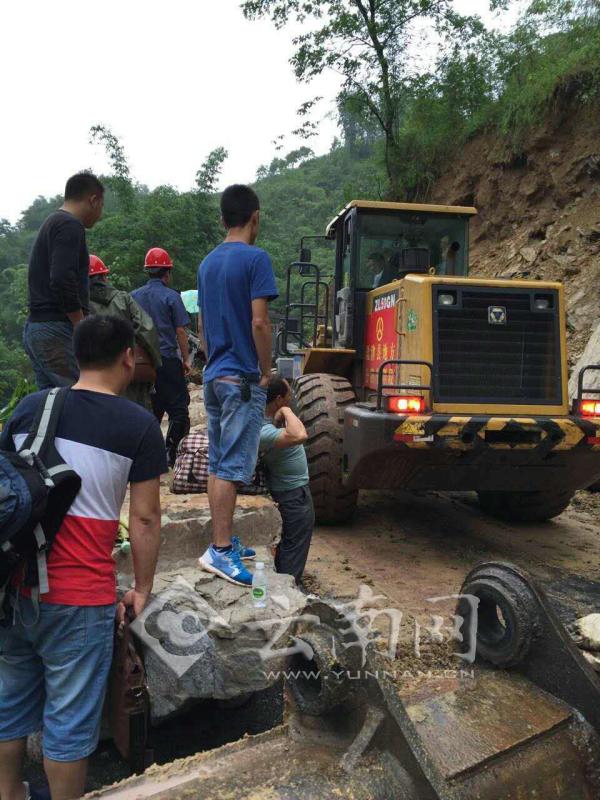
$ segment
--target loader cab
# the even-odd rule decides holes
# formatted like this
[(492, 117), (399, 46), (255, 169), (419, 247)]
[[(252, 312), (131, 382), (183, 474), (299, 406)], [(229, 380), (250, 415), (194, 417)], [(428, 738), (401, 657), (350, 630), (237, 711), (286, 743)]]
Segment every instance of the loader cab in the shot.
[(353, 348), (360, 352), (363, 343), (366, 297), (369, 292), (415, 273), (462, 277), (468, 276), (469, 258), (469, 220), (477, 212), (473, 208), (359, 201), (353, 201), (331, 222), (326, 235), (336, 241), (335, 304), (334, 345), (343, 348)]

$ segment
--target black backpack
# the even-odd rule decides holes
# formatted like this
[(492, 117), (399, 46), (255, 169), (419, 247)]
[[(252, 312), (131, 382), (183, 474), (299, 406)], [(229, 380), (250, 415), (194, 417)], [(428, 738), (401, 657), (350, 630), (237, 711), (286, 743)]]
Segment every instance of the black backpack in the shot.
[(0, 451), (0, 626), (9, 624), (9, 592), (11, 579), (21, 562), (25, 559), (25, 569), (21, 584), (32, 588), (32, 598), (38, 603), (39, 597), (49, 591), (46, 557), (53, 544), (64, 518), (81, 487), (81, 479), (60, 456), (55, 445), (55, 436), (69, 388), (49, 390), (45, 398), (41, 401), (27, 438), (18, 453)]

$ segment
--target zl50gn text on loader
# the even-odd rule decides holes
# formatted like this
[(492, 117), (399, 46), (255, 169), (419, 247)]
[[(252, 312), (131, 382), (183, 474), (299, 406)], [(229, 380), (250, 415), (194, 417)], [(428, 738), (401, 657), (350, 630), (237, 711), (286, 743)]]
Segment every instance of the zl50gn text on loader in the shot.
[[(478, 212), (474, 208), (360, 201), (353, 201), (330, 223), (325, 237), (336, 242), (333, 300), (320, 268), (311, 262), (311, 252), (303, 248), (300, 261), (288, 267), (286, 315), (279, 341), (280, 354), (293, 357), (295, 403), (308, 432), (307, 452), (317, 520), (322, 523), (339, 523), (352, 516), (359, 489), (383, 489), (476, 491), (484, 511), (514, 521), (542, 521), (556, 516), (566, 509), (575, 491), (593, 483), (600, 475), (600, 398), (585, 389), (585, 374), (600, 367), (590, 364), (580, 375), (578, 397), (569, 405), (564, 296), (562, 284), (531, 280), (491, 280), (469, 277), (469, 220)], [(292, 298), (292, 279), (298, 272), (305, 278), (298, 301)]]

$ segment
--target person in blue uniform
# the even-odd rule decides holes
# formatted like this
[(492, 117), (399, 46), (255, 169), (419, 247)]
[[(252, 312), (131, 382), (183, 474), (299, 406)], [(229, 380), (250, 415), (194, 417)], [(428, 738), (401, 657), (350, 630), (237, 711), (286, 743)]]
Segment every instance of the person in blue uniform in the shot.
[(185, 328), (191, 322), (179, 293), (169, 287), (173, 265), (168, 253), (161, 248), (151, 248), (146, 256), (144, 269), (149, 278), (147, 284), (131, 293), (138, 305), (152, 317), (159, 335), (162, 366), (157, 369), (157, 378), (152, 399), (154, 413), (160, 423), (166, 411), (169, 419), (166, 446), (170, 467), (174, 465), (178, 444), (189, 433), (190, 423), (188, 408), (188, 396), (186, 379), (191, 370), (187, 333)]

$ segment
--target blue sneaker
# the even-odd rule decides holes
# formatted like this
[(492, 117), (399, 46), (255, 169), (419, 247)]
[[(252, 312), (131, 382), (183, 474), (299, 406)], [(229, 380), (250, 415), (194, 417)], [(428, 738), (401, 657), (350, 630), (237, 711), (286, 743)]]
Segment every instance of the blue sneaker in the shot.
[(217, 575), (234, 584), (250, 588), (252, 584), (253, 575), (247, 571), (240, 558), (239, 552), (232, 548), (232, 549), (224, 553), (220, 553), (211, 545), (200, 559), (198, 563), (201, 568)]
[(253, 560), (256, 556), (256, 551), (250, 548), (243, 546), (239, 536), (231, 537), (232, 546), (235, 551), (239, 553), (241, 560)]

